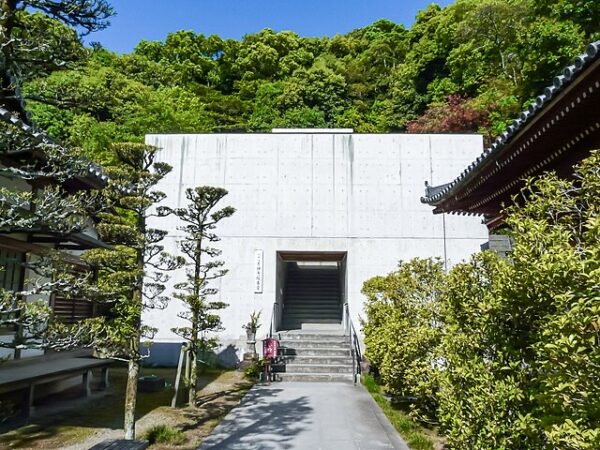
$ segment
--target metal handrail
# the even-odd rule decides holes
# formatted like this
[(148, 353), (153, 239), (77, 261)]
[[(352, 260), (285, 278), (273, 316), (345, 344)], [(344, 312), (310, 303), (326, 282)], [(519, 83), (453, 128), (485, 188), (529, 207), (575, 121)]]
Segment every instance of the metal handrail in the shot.
[(277, 307), (281, 306), (276, 302), (274, 302), (272, 310), (270, 325), (269, 338), (272, 338), (276, 327), (275, 328), (275, 323), (277, 311)]
[(349, 307), (348, 301), (343, 305), (344, 311), (344, 335), (349, 335), (352, 347), (351, 350), (354, 383), (357, 383), (361, 373), (361, 365), (362, 357), (359, 340), (357, 334), (350, 316)]

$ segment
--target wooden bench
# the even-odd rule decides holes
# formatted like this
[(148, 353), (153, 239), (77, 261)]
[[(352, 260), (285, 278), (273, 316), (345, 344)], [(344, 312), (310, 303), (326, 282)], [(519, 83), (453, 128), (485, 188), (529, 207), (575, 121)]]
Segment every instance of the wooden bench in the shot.
[(49, 360), (31, 361), (25, 361), (21, 364), (10, 365), (0, 368), (0, 394), (21, 390), (25, 390), (25, 396), (23, 412), (25, 417), (29, 417), (33, 412), (33, 403), (35, 395), (35, 388), (39, 385), (71, 378), (82, 374), (82, 396), (89, 396), (91, 392), (90, 382), (93, 369), (102, 369), (101, 389), (108, 389), (108, 370), (113, 361), (109, 359), (81, 358), (70, 358), (58, 358)]

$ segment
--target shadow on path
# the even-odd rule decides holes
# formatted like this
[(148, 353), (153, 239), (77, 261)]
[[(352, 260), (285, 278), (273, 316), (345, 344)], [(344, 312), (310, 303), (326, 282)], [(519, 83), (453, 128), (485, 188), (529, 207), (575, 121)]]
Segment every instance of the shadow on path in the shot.
[(278, 400), (279, 395), (284, 391), (280, 388), (272, 388), (264, 386), (257, 386), (248, 392), (239, 406), (235, 408), (202, 444), (200, 450), (247, 449), (283, 449), (292, 448), (290, 441), (312, 424), (310, 417), (313, 409), (309, 404), (309, 397), (303, 396), (288, 400)]

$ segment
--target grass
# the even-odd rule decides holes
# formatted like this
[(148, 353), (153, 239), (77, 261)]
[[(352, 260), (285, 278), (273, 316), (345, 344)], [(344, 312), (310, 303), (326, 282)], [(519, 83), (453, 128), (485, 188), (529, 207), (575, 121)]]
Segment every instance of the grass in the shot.
[(395, 428), (404, 439), (408, 445), (413, 450), (435, 450), (443, 448), (443, 441), (434, 431), (426, 428), (416, 423), (406, 412), (394, 407), (388, 399), (384, 395), (381, 388), (371, 375), (363, 375), (362, 382), (365, 387)]
[[(232, 407), (236, 405), (252, 384), (243, 379), (243, 374), (239, 372), (214, 369), (208, 369), (199, 376), (198, 408), (188, 408), (183, 404), (187, 399), (187, 390), (181, 389), (179, 395), (179, 408), (173, 409), (169, 407), (174, 390), (175, 368), (142, 368), (141, 376), (152, 375), (163, 376), (168, 384), (164, 391), (153, 393), (138, 393), (136, 412), (138, 435), (143, 438), (151, 431), (154, 442), (150, 449), (197, 449), (200, 443), (214, 428)], [(77, 387), (71, 400), (72, 404), (68, 411), (62, 411), (58, 414), (47, 414), (31, 419), (29, 423), (0, 434), (0, 448), (19, 448), (23, 449), (60, 448), (76, 445), (90, 447), (87, 443), (99, 436), (122, 438), (123, 408), (123, 399), (127, 374), (126, 367), (118, 366), (110, 369), (110, 388), (106, 395), (97, 396), (87, 401), (81, 401)], [(43, 403), (52, 406), (56, 400), (60, 401), (72, 396), (62, 393), (54, 399), (50, 398)], [(161, 424), (162, 428), (157, 429), (156, 424)]]
[(178, 445), (182, 444), (187, 440), (185, 434), (181, 430), (165, 425), (156, 425), (149, 429), (145, 434), (145, 439), (148, 440), (151, 445), (158, 443), (165, 444)]

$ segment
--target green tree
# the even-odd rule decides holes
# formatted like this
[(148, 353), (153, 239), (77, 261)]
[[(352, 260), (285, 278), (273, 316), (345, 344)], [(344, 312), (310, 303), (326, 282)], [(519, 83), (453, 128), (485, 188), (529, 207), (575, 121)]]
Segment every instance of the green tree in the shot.
[(220, 240), (213, 230), (221, 220), (231, 216), (236, 210), (229, 206), (216, 210), (216, 205), (228, 194), (225, 189), (208, 186), (186, 189), (186, 197), (189, 202), (187, 207), (170, 210), (184, 225), (180, 228), (185, 234), (180, 243), (181, 251), (187, 258), (186, 282), (178, 283), (175, 287), (180, 291), (174, 295), (187, 306), (187, 310), (179, 314), (179, 317), (189, 322), (189, 326), (176, 328), (172, 331), (189, 341), (189, 350), (190, 378), (188, 382), (188, 403), (191, 407), (196, 405), (197, 369), (198, 354), (214, 348), (217, 344), (214, 338), (206, 334), (222, 330), (221, 321), (217, 311), (228, 306), (223, 301), (210, 301), (209, 297), (219, 293), (212, 283), (217, 279), (226, 275), (227, 270), (222, 268), (225, 262), (213, 259), (220, 255), (221, 251), (209, 245)]
[(155, 330), (142, 323), (142, 313), (145, 309), (165, 307), (168, 298), (163, 294), (168, 276), (166, 272), (179, 267), (183, 261), (164, 252), (164, 247), (160, 243), (166, 235), (166, 231), (148, 227), (148, 218), (155, 216), (164, 216), (168, 212), (155, 206), (165, 198), (165, 194), (155, 189), (156, 184), (172, 169), (167, 164), (155, 161), (158, 149), (151, 146), (127, 143), (114, 145), (113, 151), (117, 159), (115, 166), (108, 168), (111, 183), (103, 192), (105, 211), (99, 215), (101, 221), (97, 227), (103, 240), (113, 245), (114, 249), (96, 249), (87, 252), (83, 257), (99, 271), (99, 281), (89, 286), (89, 295), (97, 301), (102, 301), (112, 306), (110, 315), (96, 320), (92, 329), (94, 349), (102, 356), (122, 360), (128, 362), (128, 374), (126, 387), (124, 427), (126, 439), (135, 439), (135, 413), (137, 394), (137, 385), (140, 363), (144, 356), (141, 347), (141, 338), (151, 338)]
[(81, 58), (83, 50), (76, 30), (87, 33), (101, 29), (108, 25), (107, 20), (114, 12), (106, 0), (5, 0), (0, 5), (0, 105), (7, 107), (22, 118), (26, 118), (25, 111), (19, 99), (15, 99), (14, 92), (18, 92), (24, 79), (29, 79), (33, 77), (48, 73)]

